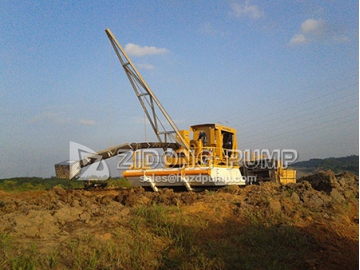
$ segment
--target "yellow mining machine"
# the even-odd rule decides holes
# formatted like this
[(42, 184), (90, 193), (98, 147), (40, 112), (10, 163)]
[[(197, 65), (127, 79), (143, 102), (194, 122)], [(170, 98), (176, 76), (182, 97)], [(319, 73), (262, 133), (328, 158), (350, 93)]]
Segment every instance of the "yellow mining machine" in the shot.
[(245, 175), (248, 183), (259, 183), (268, 181), (283, 184), (292, 183), (296, 183), (296, 170), (284, 168), (284, 167), (280, 159), (269, 158), (265, 155), (260, 157), (254, 157), (251, 159), (246, 159), (244, 158), (241, 162), (240, 170), (243, 176)]
[[(70, 179), (78, 176), (83, 168), (95, 163), (102, 159), (110, 158), (130, 151), (132, 156), (132, 164), (123, 172), (123, 176), (129, 181), (132, 186), (138, 186), (151, 187), (154, 191), (158, 191), (158, 187), (167, 187), (184, 186), (190, 191), (198, 187), (220, 187), (228, 185), (246, 185), (248, 177), (255, 179), (285, 183), (295, 181), (295, 171), (285, 170), (278, 160), (275, 167), (265, 169), (249, 162), (244, 162), (240, 171), (239, 153), (235, 129), (219, 124), (202, 124), (190, 126), (190, 130), (179, 130), (173, 121), (140, 74), (122, 47), (109, 29), (105, 29), (106, 33), (142, 107), (159, 142), (127, 143), (103, 150), (77, 161), (66, 161), (54, 165), (57, 177)], [(164, 154), (160, 165), (152, 166), (148, 163), (149, 155), (148, 149), (157, 149)], [(260, 164), (262, 159), (258, 159)]]

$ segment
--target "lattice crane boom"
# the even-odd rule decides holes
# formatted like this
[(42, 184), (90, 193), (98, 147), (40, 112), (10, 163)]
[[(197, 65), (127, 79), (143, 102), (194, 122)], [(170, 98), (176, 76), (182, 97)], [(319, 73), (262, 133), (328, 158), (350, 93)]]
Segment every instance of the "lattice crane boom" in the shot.
[[(142, 107), (156, 135), (159, 142), (168, 142), (169, 138), (174, 141), (187, 150), (189, 149), (184, 139), (181, 135), (178, 128), (148, 85), (134, 65), (125, 51), (108, 27), (105, 31), (125, 72)], [(157, 109), (159, 110), (171, 128), (170, 130), (166, 130), (157, 113)]]

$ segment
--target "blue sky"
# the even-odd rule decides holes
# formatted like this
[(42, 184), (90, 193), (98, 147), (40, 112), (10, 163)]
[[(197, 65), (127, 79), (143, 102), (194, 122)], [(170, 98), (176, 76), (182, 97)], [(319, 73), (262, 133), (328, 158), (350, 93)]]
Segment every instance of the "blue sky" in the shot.
[[(70, 140), (96, 150), (126, 142), (145, 141), (144, 114), (104, 31), (108, 27), (127, 51), (137, 68), (180, 129), (187, 129), (194, 124), (219, 122), (236, 128), (238, 132), (238, 145), (240, 149), (297, 149), (300, 161), (315, 158), (338, 157), (359, 153), (359, 86), (358, 1), (263, 1), (259, 0), (233, 1), (12, 1), (4, 0), (1, 5), (0, 44), (1, 63), (0, 68), (0, 178), (22, 176), (37, 176), (46, 177), (54, 175), (53, 164), (68, 159)], [(147, 139), (152, 141), (151, 128), (146, 126)]]

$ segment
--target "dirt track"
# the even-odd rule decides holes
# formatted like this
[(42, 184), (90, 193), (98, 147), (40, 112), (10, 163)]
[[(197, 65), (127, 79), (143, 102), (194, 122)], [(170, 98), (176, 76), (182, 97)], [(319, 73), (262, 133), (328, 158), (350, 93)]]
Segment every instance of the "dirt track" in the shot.
[[(24, 248), (31, 243), (35, 243), (39, 253), (46, 254), (73, 239), (86, 235), (91, 235), (98, 241), (107, 241), (113, 238), (115, 229), (121, 228), (121, 233), (129, 232), (132, 223), (134, 210), (141, 206), (162, 205), (178, 207), (184, 216), (195, 217), (207, 221), (207, 228), (199, 232), (199, 242), (228, 238), (226, 231), (230, 226), (233, 233), (239, 232), (233, 226), (244, 226), (249, 224), (249, 217), (253, 217), (257, 223), (262, 222), (261, 226), (281, 229), (285, 225), (295, 228), (314, 243), (312, 248), (304, 255), (302, 267), (309, 269), (358, 269), (358, 177), (350, 174), (345, 174), (336, 176), (331, 172), (325, 172), (303, 178), (299, 183), (280, 186), (269, 183), (241, 188), (237, 187), (226, 188), (217, 192), (205, 191), (200, 193), (176, 192), (168, 189), (162, 190), (158, 193), (146, 192), (141, 188), (122, 190), (108, 189), (99, 191), (69, 190), (58, 188), (49, 191), (12, 193), (0, 192), (0, 233), (6, 233), (16, 240), (20, 248)], [(58, 269), (68, 266), (60, 261), (57, 265)], [(160, 247), (166, 243), (159, 243)], [(229, 264), (224, 268), (231, 268)]]

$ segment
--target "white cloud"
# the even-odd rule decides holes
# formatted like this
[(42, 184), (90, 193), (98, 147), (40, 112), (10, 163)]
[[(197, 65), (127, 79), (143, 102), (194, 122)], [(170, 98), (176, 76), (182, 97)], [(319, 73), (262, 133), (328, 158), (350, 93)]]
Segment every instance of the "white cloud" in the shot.
[(95, 121), (86, 119), (80, 119), (76, 121), (75, 121), (70, 117), (66, 117), (62, 116), (57, 113), (49, 112), (43, 112), (39, 114), (30, 119), (29, 119), (28, 123), (33, 124), (50, 124), (63, 125), (67, 125), (73, 122), (75, 123), (76, 122), (81, 125), (95, 125)]
[(38, 115), (35, 116), (28, 121), (30, 123), (47, 123), (64, 124), (68, 123), (72, 120), (69, 118), (63, 117), (55, 113), (49, 112), (43, 112)]
[(332, 38), (333, 42), (336, 43), (345, 43), (350, 41), (349, 37), (344, 35), (334, 35)]
[(250, 0), (246, 0), (245, 2), (240, 4), (241, 3), (232, 2), (231, 4), (232, 12), (229, 14), (237, 17), (248, 17), (252, 19), (258, 19), (265, 16), (265, 13), (256, 5), (250, 4)]
[(327, 23), (320, 19), (316, 20), (311, 18), (304, 21), (301, 25), (299, 33), (296, 33), (291, 39), (289, 43), (291, 45), (299, 45), (308, 44), (319, 41), (328, 41), (338, 43), (342, 43), (350, 41), (347, 36), (341, 35), (336, 34), (336, 32), (329, 30)]
[(202, 34), (203, 34), (214, 37), (218, 36), (223, 37), (227, 36), (227, 35), (231, 34), (231, 31), (227, 30), (224, 31), (217, 29), (216, 24), (215, 27), (212, 23), (208, 22), (206, 22), (201, 25), (200, 26), (198, 31)]
[(167, 53), (168, 51), (167, 49), (163, 48), (157, 48), (153, 46), (146, 46), (142, 47), (138, 45), (130, 43), (129, 43), (125, 45), (125, 50), (129, 55), (138, 56), (143, 56), (147, 55), (160, 54)]
[(95, 125), (95, 121), (93, 120), (83, 119), (79, 119), (78, 122), (79, 124), (84, 125), (88, 125), (92, 126), (90, 125)]
[(318, 36), (322, 36), (326, 33), (327, 27), (326, 23), (322, 20), (321, 19), (317, 20), (313, 19), (308, 19), (302, 23), (301, 28), (301, 32), (305, 34), (310, 34)]
[(54, 118), (55, 114), (54, 113), (44, 112), (40, 114), (35, 116), (28, 121), (30, 123), (37, 123), (50, 120), (50, 119)]
[(327, 34), (327, 24), (322, 20), (321, 19), (317, 20), (311, 18), (306, 20), (302, 23), (300, 28), (300, 32), (294, 35), (291, 39), (289, 43), (291, 45), (299, 45), (308, 44), (315, 41), (319, 40), (324, 39)]
[(306, 35), (299, 33), (301, 34), (295, 34), (290, 41), (291, 46), (292, 45), (296, 45), (305, 44), (309, 42), (305, 36)]

